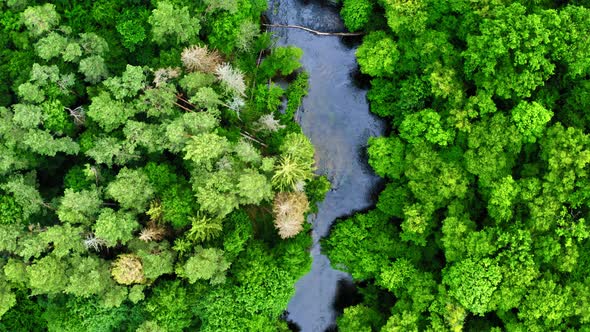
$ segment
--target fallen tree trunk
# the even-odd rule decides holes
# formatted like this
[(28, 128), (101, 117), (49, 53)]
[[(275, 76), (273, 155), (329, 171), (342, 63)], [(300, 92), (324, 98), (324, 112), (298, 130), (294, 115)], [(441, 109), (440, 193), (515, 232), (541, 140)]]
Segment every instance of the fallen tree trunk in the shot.
[(262, 24), (265, 26), (270, 27), (283, 28), (287, 28), (300, 29), (317, 35), (324, 36), (360, 36), (365, 34), (362, 32), (357, 32), (353, 33), (349, 32), (323, 32), (319, 31), (309, 28), (297, 25), (293, 25), (273, 24)]

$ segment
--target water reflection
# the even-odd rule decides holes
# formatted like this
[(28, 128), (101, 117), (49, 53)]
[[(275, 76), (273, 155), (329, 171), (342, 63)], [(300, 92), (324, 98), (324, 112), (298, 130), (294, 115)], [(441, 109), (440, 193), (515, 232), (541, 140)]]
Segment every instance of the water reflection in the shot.
[[(287, 317), (295, 330), (321, 332), (334, 328), (335, 318), (343, 311), (337, 303), (345, 303), (353, 298), (349, 289), (354, 286), (349, 275), (331, 268), (328, 258), (321, 253), (319, 240), (328, 234), (334, 220), (374, 205), (375, 188), (379, 187), (380, 180), (373, 173), (366, 161), (366, 143), (369, 137), (382, 135), (386, 129), (384, 123), (369, 112), (366, 97), (366, 80), (355, 82), (355, 78), (360, 77), (354, 55), (356, 44), (350, 41), (343, 42), (342, 37), (330, 36), (317, 36), (300, 29), (273, 29), (280, 45), (294, 45), (304, 50), (303, 65), (310, 75), (310, 91), (297, 115), (304, 133), (310, 138), (316, 149), (317, 172), (327, 176), (332, 183), (332, 189), (319, 207), (319, 212), (308, 220), (313, 224), (311, 253), (313, 260), (311, 272), (296, 283), (296, 293), (289, 304)], [(301, 25), (322, 31), (345, 31), (336, 7), (328, 5), (326, 1), (269, 0), (268, 17), (272, 23)]]

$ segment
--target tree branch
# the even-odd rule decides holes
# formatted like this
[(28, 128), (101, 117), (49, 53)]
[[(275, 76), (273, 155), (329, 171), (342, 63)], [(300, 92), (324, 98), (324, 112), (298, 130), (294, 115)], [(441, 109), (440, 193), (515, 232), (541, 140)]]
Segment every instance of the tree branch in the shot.
[(359, 36), (364, 35), (364, 32), (325, 32), (318, 31), (313, 29), (297, 25), (293, 25), (273, 24), (262, 24), (265, 26), (269, 27), (284, 28), (288, 28), (299, 29), (321, 36)]

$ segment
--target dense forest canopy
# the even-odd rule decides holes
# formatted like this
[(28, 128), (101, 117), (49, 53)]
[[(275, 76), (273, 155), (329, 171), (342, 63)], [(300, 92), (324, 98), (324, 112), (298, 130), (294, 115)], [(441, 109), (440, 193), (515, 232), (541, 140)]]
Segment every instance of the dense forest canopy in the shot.
[(369, 140), (369, 161), (376, 173), (388, 180), (375, 209), (338, 222), (324, 244), (335, 267), (349, 271), (358, 282), (364, 301), (346, 309), (338, 324), (342, 331), (590, 331), (590, 229), (588, 224), (590, 196), (589, 166), (590, 162), (590, 1), (504, 0), (471, 1), (467, 0), (343, 0), (342, 17), (350, 30), (367, 32), (356, 54), (362, 72), (372, 78), (368, 96), (372, 112), (391, 121), (391, 135)]
[(307, 75), (300, 69), (301, 50), (291, 47), (273, 48), (270, 34), (261, 31), (259, 20), (267, 5), (265, 0), (52, 1), (0, 0), (0, 148), (0, 331), (274, 331), (288, 329), (280, 317), (292, 295), (294, 282), (310, 268), (309, 237), (305, 234), (304, 215), (330, 189), (327, 180), (313, 175), (314, 149), (292, 118), (307, 90)]

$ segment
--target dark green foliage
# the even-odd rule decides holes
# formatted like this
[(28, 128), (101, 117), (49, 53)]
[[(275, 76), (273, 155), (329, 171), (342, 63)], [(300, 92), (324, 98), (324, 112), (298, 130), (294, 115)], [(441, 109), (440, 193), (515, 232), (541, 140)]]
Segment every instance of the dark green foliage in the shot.
[(186, 289), (182, 287), (179, 281), (164, 281), (153, 288), (153, 293), (144, 306), (147, 314), (161, 327), (167, 330), (176, 331), (181, 331), (191, 325), (193, 314), (190, 307), (189, 296)]
[[(374, 210), (337, 222), (324, 246), (334, 266), (350, 272), (360, 283), (363, 303), (347, 309), (338, 322), (341, 330), (368, 331), (512, 331), (587, 330), (589, 315), (585, 308), (590, 288), (586, 271), (589, 254), (588, 239), (589, 198), (587, 166), (590, 162), (588, 109), (588, 40), (580, 29), (589, 22), (590, 9), (581, 2), (532, 1), (444, 2), (429, 0), (409, 1), (388, 0), (370, 1), (346, 0), (341, 13), (348, 28), (369, 30), (356, 54), (362, 72), (372, 77), (368, 97), (372, 112), (392, 122), (390, 137), (369, 139), (369, 162), (377, 174), (388, 180)], [(384, 294), (392, 298), (390, 306), (383, 306)], [(364, 23), (367, 16), (372, 18), (370, 28)]]
[(273, 52), (261, 62), (258, 73), (262, 75), (259, 79), (263, 80), (276, 76), (278, 74), (285, 76), (289, 75), (301, 66), (299, 60), (303, 54), (301, 49), (292, 46), (280, 47), (273, 50)]

